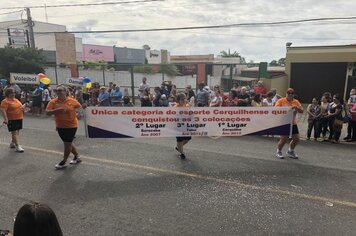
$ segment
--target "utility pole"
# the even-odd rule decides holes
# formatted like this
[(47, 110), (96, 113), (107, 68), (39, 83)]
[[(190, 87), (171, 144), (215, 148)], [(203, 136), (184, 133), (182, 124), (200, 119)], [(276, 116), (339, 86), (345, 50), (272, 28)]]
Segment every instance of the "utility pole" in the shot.
[(26, 8), (27, 16), (27, 25), (29, 30), (30, 46), (31, 48), (35, 48), (35, 44), (34, 33), (33, 29), (34, 23), (32, 20), (30, 9), (31, 8)]

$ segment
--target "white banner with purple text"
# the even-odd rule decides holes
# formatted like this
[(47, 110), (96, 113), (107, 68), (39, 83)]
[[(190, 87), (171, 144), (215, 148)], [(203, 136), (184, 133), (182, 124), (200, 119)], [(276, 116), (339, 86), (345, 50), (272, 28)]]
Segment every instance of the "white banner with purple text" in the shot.
[(293, 113), (293, 109), (286, 107), (183, 107), (178, 108), (164, 107), (87, 107), (86, 112), (85, 119), (87, 135), (90, 138), (127, 138), (150, 137), (216, 136), (231, 136), (254, 135), (289, 135), (291, 130), (291, 125)]

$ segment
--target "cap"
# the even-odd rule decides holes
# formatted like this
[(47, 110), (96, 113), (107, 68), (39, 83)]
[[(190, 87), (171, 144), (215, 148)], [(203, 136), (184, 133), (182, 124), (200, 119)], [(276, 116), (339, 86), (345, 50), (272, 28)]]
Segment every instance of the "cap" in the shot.
[(99, 90), (105, 89), (107, 88), (103, 86), (99, 88), (101, 89)]
[(288, 88), (286, 92), (289, 93), (294, 93), (294, 89), (290, 88)]

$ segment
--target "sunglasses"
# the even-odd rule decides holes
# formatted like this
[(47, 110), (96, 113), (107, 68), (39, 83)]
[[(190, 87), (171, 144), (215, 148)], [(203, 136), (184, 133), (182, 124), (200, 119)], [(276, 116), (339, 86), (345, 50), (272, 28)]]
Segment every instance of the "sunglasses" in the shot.
[(56, 92), (64, 92), (66, 90), (58, 89), (60, 90), (56, 90)]

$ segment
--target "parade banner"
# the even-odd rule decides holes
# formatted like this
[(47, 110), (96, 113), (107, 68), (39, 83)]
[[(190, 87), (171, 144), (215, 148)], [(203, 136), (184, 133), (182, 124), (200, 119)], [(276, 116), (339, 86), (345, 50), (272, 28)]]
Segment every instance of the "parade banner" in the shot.
[(39, 84), (40, 82), (38, 75), (34, 74), (30, 74), (16, 73), (10, 73), (10, 83), (21, 84)]
[(254, 135), (290, 135), (293, 110), (287, 107), (189, 107), (179, 108), (157, 107), (88, 107), (85, 112), (85, 121), (87, 137), (92, 138), (127, 138), (150, 137), (205, 136), (231, 136)]
[(84, 83), (83, 84), (83, 79), (75, 78), (65, 78), (65, 84), (68, 85), (73, 86), (82, 87)]

